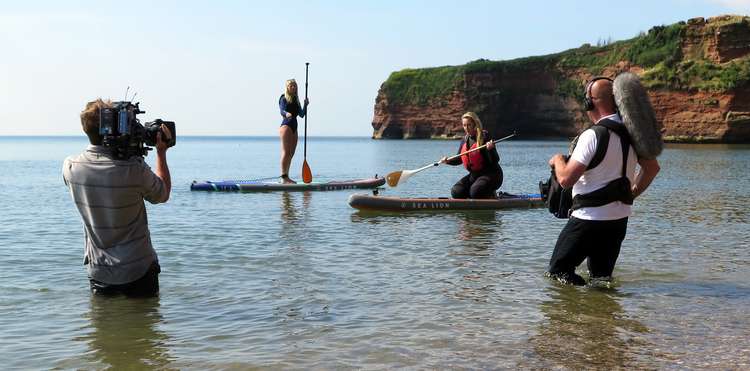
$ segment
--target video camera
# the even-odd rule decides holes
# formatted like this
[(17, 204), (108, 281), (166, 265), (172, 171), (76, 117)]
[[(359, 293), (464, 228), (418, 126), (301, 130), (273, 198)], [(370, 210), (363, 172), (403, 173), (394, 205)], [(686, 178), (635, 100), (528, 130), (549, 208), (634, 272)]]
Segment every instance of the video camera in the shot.
[[(161, 124), (166, 125), (171, 132), (171, 139), (166, 141), (168, 148), (176, 145), (176, 138), (175, 123), (171, 121), (164, 121), (160, 119), (142, 125), (135, 115), (146, 112), (140, 110), (138, 102), (134, 104), (128, 101), (113, 102), (111, 108), (101, 108), (100, 113), (99, 133), (101, 136), (103, 145), (111, 148), (116, 158), (121, 159), (127, 159), (133, 156), (146, 156), (151, 147), (156, 146), (157, 133), (161, 131)], [(166, 135), (162, 134), (163, 141)]]

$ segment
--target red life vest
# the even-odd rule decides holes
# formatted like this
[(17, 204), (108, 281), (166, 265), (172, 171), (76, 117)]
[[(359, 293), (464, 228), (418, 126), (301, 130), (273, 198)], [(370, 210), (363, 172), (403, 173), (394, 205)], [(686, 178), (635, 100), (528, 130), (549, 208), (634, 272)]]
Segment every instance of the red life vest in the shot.
[[(483, 150), (480, 150), (461, 156), (462, 163), (467, 170), (471, 172), (476, 172), (480, 171), (484, 168), (485, 162), (484, 157), (481, 152)], [(477, 147), (477, 143), (472, 144), (470, 148), (467, 148), (467, 144), (466, 141), (462, 144), (460, 152), (462, 153)]]

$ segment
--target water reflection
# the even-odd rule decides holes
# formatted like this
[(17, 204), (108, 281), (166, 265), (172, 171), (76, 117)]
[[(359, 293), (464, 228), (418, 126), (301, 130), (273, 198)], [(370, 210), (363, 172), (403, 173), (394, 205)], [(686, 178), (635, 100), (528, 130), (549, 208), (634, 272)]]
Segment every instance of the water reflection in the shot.
[(295, 204), (295, 199), (299, 199), (299, 195), (301, 194), (302, 204), (301, 210), (308, 210), (309, 208), (312, 196), (312, 192), (307, 191), (305, 192), (281, 192), (281, 199), (282, 203), (281, 208), (281, 215), (282, 221), (288, 223), (297, 221), (300, 217), (299, 213), (300, 209)]
[(138, 299), (121, 297), (101, 297), (92, 295), (91, 300), (90, 318), (93, 331), (86, 340), (91, 348), (91, 354), (95, 362), (116, 369), (167, 369), (171, 361), (166, 344), (168, 336), (157, 328), (162, 319), (159, 309), (159, 298)]
[(636, 335), (650, 331), (643, 324), (627, 317), (620, 303), (621, 296), (613, 289), (580, 288), (551, 284), (549, 299), (541, 303), (540, 310), (545, 319), (540, 323), (537, 335), (530, 339), (534, 352), (530, 367), (586, 369), (605, 369), (639, 367), (633, 355), (638, 353), (638, 348), (644, 348), (644, 341)]
[(450, 284), (444, 291), (445, 295), (457, 299), (485, 303), (495, 296), (496, 286), (510, 272), (504, 272), (495, 265), (495, 261), (490, 259), (499, 243), (502, 227), (501, 221), (494, 211), (486, 212), (455, 213), (457, 231), (456, 232), (456, 246), (449, 252), (450, 262), (454, 267), (453, 272), (456, 276), (446, 282)]
[(272, 313), (276, 325), (280, 326), (282, 333), (297, 340), (300, 330), (297, 322), (306, 320), (309, 313), (307, 304), (316, 300), (317, 290), (309, 288), (312, 284), (318, 281), (319, 272), (306, 248), (310, 241), (316, 241), (315, 232), (311, 232), (310, 226), (309, 213), (312, 196), (312, 192), (281, 192), (281, 227), (280, 236), (281, 244), (277, 253), (278, 255), (272, 267), (277, 275), (272, 281), (272, 290), (275, 306)]
[[(312, 196), (312, 192), (281, 192), (281, 210), (280, 214), (283, 231), (287, 231), (289, 227), (299, 223), (305, 215), (309, 208)], [(302, 203), (301, 208), (295, 203), (300, 197), (301, 194)]]
[(709, 226), (718, 226), (728, 222), (741, 223), (748, 223), (749, 219), (746, 205), (750, 204), (750, 197), (743, 195), (732, 195), (731, 192), (715, 193), (706, 193), (699, 197), (696, 197), (692, 200), (687, 200), (683, 205), (688, 216), (688, 221), (696, 223), (704, 223)]
[(496, 241), (499, 237), (499, 231), (501, 228), (501, 220), (497, 217), (497, 213), (493, 211), (483, 212), (462, 213), (456, 214), (458, 225), (458, 240), (466, 242), (465, 246), (474, 249), (486, 249), (495, 245)]

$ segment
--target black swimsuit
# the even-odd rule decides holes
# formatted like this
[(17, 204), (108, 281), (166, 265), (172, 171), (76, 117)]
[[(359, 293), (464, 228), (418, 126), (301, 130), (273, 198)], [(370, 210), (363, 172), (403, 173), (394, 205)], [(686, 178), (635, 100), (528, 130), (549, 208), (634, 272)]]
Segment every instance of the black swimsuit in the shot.
[[(283, 119), (281, 125), (282, 126), (286, 125), (290, 127), (296, 134), (298, 125), (297, 116), (301, 117), (305, 117), (305, 111), (300, 105), (299, 100), (291, 104), (288, 103), (284, 95), (282, 94), (279, 100), (280, 113), (281, 113)], [(286, 117), (286, 113), (289, 113), (293, 116), (289, 117)]]

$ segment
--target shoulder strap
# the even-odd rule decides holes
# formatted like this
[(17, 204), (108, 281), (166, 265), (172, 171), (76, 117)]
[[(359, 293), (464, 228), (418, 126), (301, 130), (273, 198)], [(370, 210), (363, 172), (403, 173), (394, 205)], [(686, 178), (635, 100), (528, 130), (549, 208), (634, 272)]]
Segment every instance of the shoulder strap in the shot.
[(594, 168), (599, 165), (604, 158), (606, 154), (610, 137), (609, 132), (606, 127), (597, 125), (591, 127), (595, 134), (597, 140), (597, 144), (595, 153), (591, 161), (586, 169), (589, 170)]
[[(614, 201), (620, 201), (631, 206), (633, 202), (632, 194), (630, 190), (630, 181), (626, 176), (627, 162), (630, 146), (630, 137), (624, 125), (610, 120), (603, 120), (592, 127), (597, 135), (597, 140), (601, 140), (599, 133), (607, 133), (606, 138), (606, 144), (597, 143), (597, 148), (596, 153), (598, 154), (601, 148), (605, 149), (601, 152), (605, 152), (608, 145), (610, 130), (616, 133), (619, 137), (622, 150), (622, 158), (621, 177), (610, 182), (606, 186), (586, 194), (578, 194), (573, 199), (571, 210), (574, 210), (585, 207), (595, 207), (605, 205)], [(593, 160), (587, 169), (593, 168), (594, 161)]]
[(604, 127), (616, 133), (621, 138), (625, 138), (630, 142), (630, 136), (627, 130), (624, 125), (608, 119), (604, 119), (594, 126), (599, 126)]
[(621, 147), (622, 153), (622, 176), (625, 177), (626, 175), (627, 161), (630, 147), (631, 143), (631, 138), (627, 130), (623, 124), (615, 122), (609, 119), (605, 119), (598, 123), (596, 126), (600, 125), (614, 132), (619, 136), (620, 140)]
[(607, 150), (609, 141), (609, 132), (610, 130), (616, 133), (620, 138), (623, 155), (623, 175), (625, 172), (629, 147), (631, 142), (629, 133), (623, 124), (607, 119), (606, 118), (590, 128), (595, 132), (597, 140), (597, 146), (595, 154), (587, 168), (587, 170), (595, 168), (603, 160)]

